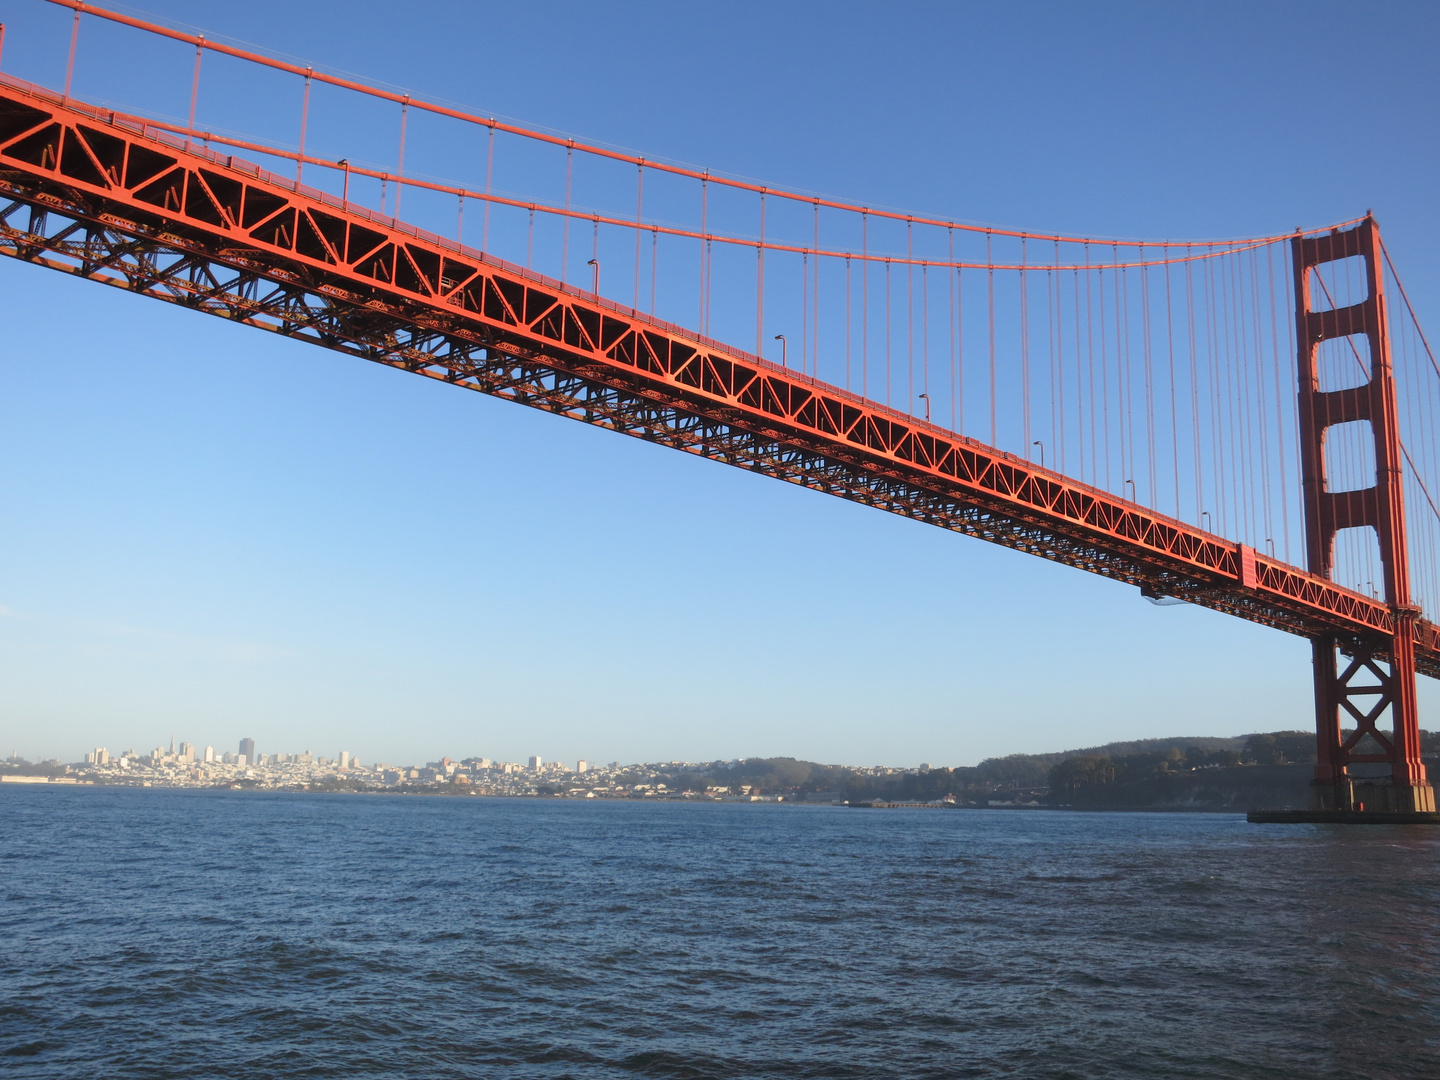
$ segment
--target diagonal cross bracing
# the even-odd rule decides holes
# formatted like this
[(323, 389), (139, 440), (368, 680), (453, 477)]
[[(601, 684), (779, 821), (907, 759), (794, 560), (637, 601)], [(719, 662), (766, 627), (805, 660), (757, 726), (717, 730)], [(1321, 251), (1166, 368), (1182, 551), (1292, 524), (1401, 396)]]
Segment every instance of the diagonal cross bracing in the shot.
[[(594, 296), (266, 173), (253, 164), (193, 146), (134, 121), (6, 79), (0, 82), (0, 253), (690, 452), (1000, 544), (1305, 636), (1392, 636), (1395, 618), (1385, 603), (980, 443)], [(1440, 677), (1440, 637), (1432, 623), (1415, 621), (1418, 669)]]

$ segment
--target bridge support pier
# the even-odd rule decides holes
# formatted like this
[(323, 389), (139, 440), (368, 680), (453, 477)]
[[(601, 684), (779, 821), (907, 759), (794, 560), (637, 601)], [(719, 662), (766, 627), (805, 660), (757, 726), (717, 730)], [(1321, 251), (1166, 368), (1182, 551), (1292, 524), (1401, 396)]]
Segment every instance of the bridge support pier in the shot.
[[(1313, 640), (1317, 729), (1317, 761), (1312, 788), (1312, 808), (1325, 811), (1401, 813), (1435, 813), (1435, 796), (1420, 760), (1418, 721), (1414, 701), (1413, 641), (1411, 649), (1395, 648), (1396, 653), (1409, 653), (1399, 661), (1380, 659), (1374, 654), (1394, 648), (1395, 644), (1329, 637)], [(1379, 724), (1389, 710), (1389, 732)], [(1342, 726), (1347, 719), (1355, 725), (1351, 731)]]
[[(1369, 215), (1353, 228), (1291, 241), (1295, 282), (1299, 384), (1299, 426), (1309, 570), (1316, 575), (1333, 579), (1335, 536), (1341, 529), (1368, 528), (1375, 532), (1383, 568), (1385, 598), (1394, 618), (1390, 637), (1367, 638), (1324, 635), (1312, 639), (1317, 733), (1317, 761), (1312, 788), (1312, 810), (1353, 816), (1360, 813), (1409, 814), (1436, 812), (1435, 796), (1421, 759), (1415, 682), (1414, 625), (1419, 610), (1411, 604), (1402, 481), (1402, 463), (1395, 385), (1388, 340), (1378, 226)], [(1373, 434), (1376, 474), (1373, 486), (1358, 490), (1332, 491), (1327, 481), (1324, 446), (1331, 426), (1368, 421)], [(1361, 338), (1369, 359), (1368, 381), (1336, 389), (1322, 390), (1317, 356), (1322, 340), (1346, 339), (1361, 367)], [(1364, 260), (1365, 299), (1342, 307), (1312, 272), (1328, 263), (1357, 256)], [(1316, 310), (1317, 292), (1326, 302)], [(1379, 723), (1388, 714), (1388, 731)]]

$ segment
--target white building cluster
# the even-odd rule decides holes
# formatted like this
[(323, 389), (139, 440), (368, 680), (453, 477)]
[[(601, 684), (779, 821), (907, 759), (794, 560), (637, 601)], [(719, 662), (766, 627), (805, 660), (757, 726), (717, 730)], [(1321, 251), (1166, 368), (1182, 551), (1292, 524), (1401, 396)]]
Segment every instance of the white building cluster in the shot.
[(482, 757), (455, 759), (445, 757), (421, 766), (377, 762), (367, 768), (348, 750), (340, 750), (333, 758), (303, 753), (263, 753), (250, 738), (240, 739), (234, 752), (172, 740), (168, 749), (160, 745), (144, 755), (128, 749), (114, 756), (103, 746), (86, 755), (84, 763), (68, 767), (67, 772), (78, 779), (101, 783), (175, 787), (307, 788), (431, 792), (484, 795), (749, 801), (780, 801), (778, 795), (761, 795), (744, 786), (728, 788), (698, 783), (683, 789), (665, 783), (679, 769), (706, 767), (682, 762), (596, 766), (581, 758), (573, 767), (531, 755), (525, 765)]
[(332, 759), (310, 753), (259, 753), (253, 738), (241, 739), (235, 752), (217, 751), (213, 745), (200, 748), (189, 742), (176, 743), (172, 736), (168, 751), (162, 745), (143, 755), (127, 749), (115, 756), (102, 746), (85, 755), (84, 764), (71, 767), (82, 777), (104, 783), (140, 783), (152, 786), (208, 786), (243, 783), (247, 786), (285, 787), (315, 783), (327, 777), (369, 774), (344, 750)]

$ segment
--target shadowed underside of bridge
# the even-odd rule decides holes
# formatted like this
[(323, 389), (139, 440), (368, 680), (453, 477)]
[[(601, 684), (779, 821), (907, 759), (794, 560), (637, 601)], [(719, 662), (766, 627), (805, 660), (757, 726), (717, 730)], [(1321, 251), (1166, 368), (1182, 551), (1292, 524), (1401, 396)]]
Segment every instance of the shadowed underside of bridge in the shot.
[[(1372, 659), (1394, 667), (1396, 641), (1413, 651), (1414, 669), (1440, 678), (1440, 633), (1417, 614), (1006, 452), (601, 298), (290, 180), (135, 119), (4, 77), (0, 82), (0, 254), (58, 270), (707, 457), (1130, 583), (1150, 596), (1179, 598), (1338, 647), (1385, 681)], [(1344, 704), (1332, 686), (1333, 712)]]

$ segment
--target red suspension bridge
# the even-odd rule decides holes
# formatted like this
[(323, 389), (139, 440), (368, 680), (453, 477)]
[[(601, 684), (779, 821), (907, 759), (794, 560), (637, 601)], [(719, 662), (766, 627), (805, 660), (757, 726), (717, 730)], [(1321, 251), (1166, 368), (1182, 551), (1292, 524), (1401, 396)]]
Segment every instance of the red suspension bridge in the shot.
[[(1306, 637), (1314, 644), (1319, 808), (1434, 812), (1434, 797), (1420, 758), (1415, 673), (1440, 677), (1440, 633), (1424, 613), (1440, 604), (1440, 371), (1371, 216), (1325, 228), (1221, 241), (1102, 240), (996, 229), (826, 199), (580, 143), (69, 0), (50, 0), (73, 11), (59, 89), (0, 74), (0, 253), (749, 469), (1130, 583), (1157, 602), (1188, 601)], [(295, 95), (291, 137), (207, 126), (206, 74), (225, 64), (224, 80), (287, 79)], [(388, 113), (394, 149), (347, 156), (320, 119), (343, 96)], [(104, 86), (122, 95), (137, 38), (174, 68), (178, 109), (109, 102)], [(441, 180), (458, 147), (483, 183)]]

